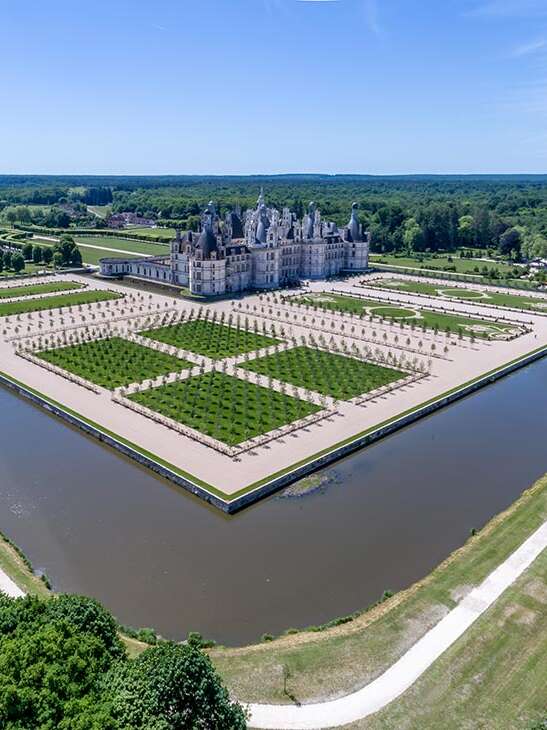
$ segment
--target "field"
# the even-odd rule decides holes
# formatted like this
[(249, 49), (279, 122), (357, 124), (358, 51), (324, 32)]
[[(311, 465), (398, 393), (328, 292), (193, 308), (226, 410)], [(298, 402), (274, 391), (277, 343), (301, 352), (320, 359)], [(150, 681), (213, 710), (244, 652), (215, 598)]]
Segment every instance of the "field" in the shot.
[(60, 295), (35, 299), (30, 299), (1, 303), (0, 306), (0, 317), (4, 316), (48, 310), (71, 306), (77, 306), (121, 298), (122, 295), (111, 291), (99, 290), (92, 290), (79, 293)]
[(515, 326), (506, 323), (489, 321), (452, 313), (448, 314), (415, 307), (410, 305), (406, 308), (396, 305), (389, 305), (377, 300), (371, 300), (348, 296), (340, 295), (328, 292), (304, 295), (290, 301), (297, 302), (314, 306), (322, 309), (362, 315), (366, 314), (389, 320), (393, 319), (412, 326), (425, 329), (431, 329), (465, 335), (471, 335), (485, 339), (497, 339), (515, 331)]
[(256, 332), (248, 331), (205, 320), (195, 320), (140, 332), (142, 336), (215, 359), (220, 359), (256, 350), (276, 344), (278, 340)]
[[(139, 253), (132, 248), (132, 244), (139, 245), (139, 242), (123, 241), (127, 246), (121, 246), (119, 239), (113, 238), (110, 242), (110, 247), (106, 242), (106, 237), (102, 245), (94, 243), (93, 246), (97, 246), (97, 248), (93, 248), (83, 243), (81, 238), (77, 240), (77, 245), (81, 252), (83, 261), (86, 264), (98, 266), (100, 259), (105, 257), (134, 258), (140, 257)], [(55, 242), (45, 240), (39, 237), (33, 237), (33, 242), (42, 246), (53, 247)], [(104, 250), (105, 247), (116, 249), (115, 251)], [(143, 243), (146, 248), (152, 244)], [(162, 253), (166, 253), (165, 247), (162, 247)], [(156, 255), (156, 253), (151, 252), (146, 255)]]
[(259, 386), (219, 372), (211, 372), (130, 395), (130, 399), (161, 414), (232, 446), (251, 438), (268, 432), (320, 410), (318, 406), (273, 390)]
[(252, 360), (241, 366), (247, 369), (297, 386), (342, 400), (349, 399), (405, 377), (405, 373), (397, 370), (366, 362), (342, 355), (302, 346)]
[(175, 237), (176, 231), (172, 228), (130, 227), (124, 230), (129, 235), (135, 234), (144, 237), (148, 237), (152, 239), (158, 237), (167, 242), (169, 242)]
[(38, 352), (37, 356), (50, 363), (103, 387), (110, 389), (135, 383), (173, 372), (192, 367), (192, 363), (121, 338), (113, 337), (104, 339)]
[(440, 255), (433, 257), (424, 256), (420, 261), (418, 257), (400, 256), (389, 254), (371, 254), (371, 263), (376, 264), (382, 264), (417, 269), (428, 269), (437, 270), (441, 272), (452, 269), (453, 273), (481, 275), (484, 266), (490, 270), (495, 269), (500, 276), (507, 276), (511, 274), (516, 267), (507, 263), (487, 260), (459, 258), (456, 254), (451, 256), (452, 260), (448, 262), (448, 255)]
[(411, 293), (422, 294), (437, 297), (447, 297), (453, 299), (467, 300), (480, 305), (492, 305), (534, 311), (547, 310), (547, 297), (541, 299), (537, 297), (532, 298), (521, 295), (509, 294), (492, 291), (480, 291), (461, 287), (453, 288), (425, 282), (415, 282), (410, 280), (396, 279), (385, 279), (380, 281), (375, 281), (365, 285)]
[[(151, 256), (162, 255), (168, 255), (170, 251), (169, 246), (163, 244), (151, 243), (115, 237), (105, 236), (80, 236), (75, 238), (76, 242), (80, 248), (86, 248), (92, 246), (109, 249), (116, 249), (125, 252), (138, 253)], [(103, 256), (117, 256), (114, 252), (107, 251)], [(120, 257), (126, 255), (121, 252)]]
[[(544, 477), (503, 515), (494, 519), (422, 581), (371, 609), (327, 630), (298, 632), (268, 643), (236, 649), (211, 649), (210, 657), (235, 696), (244, 701), (287, 703), (292, 701), (284, 690), (283, 675), (288, 676), (286, 690), (300, 702), (314, 702), (348, 693), (368, 683), (392, 664), (450, 609), (469, 588), (478, 584), (516, 549), (544, 520), (547, 513), (547, 477)], [(394, 728), (427, 728), (433, 730), (459, 730), (464, 727), (496, 730), (528, 727), (526, 722), (545, 710), (547, 631), (547, 555), (545, 551), (513, 586), (401, 697), (379, 713), (350, 727), (366, 730)]]
[(81, 289), (85, 285), (75, 282), (50, 282), (52, 283), (26, 285), (14, 287), (0, 288), (0, 299), (13, 298), (52, 293), (63, 291)]

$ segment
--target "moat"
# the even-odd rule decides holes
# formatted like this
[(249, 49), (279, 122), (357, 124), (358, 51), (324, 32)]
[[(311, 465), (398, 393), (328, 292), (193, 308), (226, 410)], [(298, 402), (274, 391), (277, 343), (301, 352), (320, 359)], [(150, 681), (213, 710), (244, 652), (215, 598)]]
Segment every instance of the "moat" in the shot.
[(308, 495), (283, 500), (275, 496), (230, 518), (24, 401), (5, 389), (0, 389), (3, 449), (0, 459), (0, 529), (22, 547), (35, 567), (48, 573), (55, 590), (85, 593), (97, 597), (125, 624), (154, 627), (165, 636), (180, 639), (191, 629), (227, 645), (256, 641), (263, 632), (279, 633), (287, 628), (315, 625), (371, 604), (387, 589), (400, 590), (428, 572), (489, 518), (506, 507), (546, 469), (547, 395), (547, 359), (542, 360), (329, 468), (321, 486)]

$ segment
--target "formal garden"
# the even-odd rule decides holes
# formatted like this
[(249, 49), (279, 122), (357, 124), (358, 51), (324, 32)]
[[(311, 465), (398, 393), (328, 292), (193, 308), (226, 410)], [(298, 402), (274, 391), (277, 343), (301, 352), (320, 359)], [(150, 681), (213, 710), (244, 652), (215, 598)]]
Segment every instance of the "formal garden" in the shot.
[(121, 298), (123, 295), (116, 292), (104, 290), (87, 290), (87, 291), (43, 297), (34, 299), (25, 299), (0, 303), (0, 317), (56, 309), (64, 307), (78, 306), (102, 302)]
[(220, 371), (215, 370), (179, 380), (126, 395), (129, 400), (224, 443), (232, 446), (269, 432), (320, 411), (321, 406), (270, 388), (263, 387)]
[(369, 362), (346, 355), (305, 346), (300, 346), (248, 361), (241, 366), (256, 373), (332, 397), (338, 400), (346, 400), (371, 391), (404, 378), (407, 374), (397, 369)]
[(471, 301), (475, 304), (488, 305), (505, 308), (511, 308), (536, 312), (547, 311), (547, 297), (529, 297), (522, 295), (486, 290), (479, 290), (460, 287), (448, 287), (444, 285), (425, 282), (390, 278), (362, 282), (363, 286), (430, 296)]
[(384, 301), (364, 298), (332, 292), (317, 292), (284, 299), (285, 303), (311, 307), (313, 311), (331, 311), (343, 314), (357, 315), (362, 318), (386, 320), (393, 323), (403, 323), (413, 328), (455, 334), (459, 337), (470, 336), (486, 339), (504, 339), (520, 334), (523, 328), (511, 322), (477, 318), (453, 312), (442, 312), (418, 307), (409, 304), (402, 306), (396, 303), (390, 304)]
[(214, 359), (220, 359), (257, 350), (277, 344), (279, 340), (271, 336), (267, 335), (264, 328), (262, 334), (258, 330), (258, 324), (253, 330), (249, 326), (248, 321), (241, 321), (241, 317), (234, 318), (230, 315), (226, 321), (223, 313), (217, 321), (215, 312), (209, 320), (209, 311), (202, 317), (199, 311), (194, 320), (192, 311), (187, 320), (180, 320), (170, 324), (141, 332), (142, 336)]
[(42, 360), (98, 385), (112, 390), (117, 388), (188, 368), (192, 368), (193, 364), (185, 360), (113, 335), (107, 338), (75, 343), (53, 349), (42, 350), (35, 353)]
[(85, 285), (77, 282), (65, 281), (53, 281), (41, 284), (30, 284), (19, 286), (13, 286), (0, 288), (0, 299), (22, 298), (37, 295), (57, 293), (59, 292), (76, 290), (84, 288)]

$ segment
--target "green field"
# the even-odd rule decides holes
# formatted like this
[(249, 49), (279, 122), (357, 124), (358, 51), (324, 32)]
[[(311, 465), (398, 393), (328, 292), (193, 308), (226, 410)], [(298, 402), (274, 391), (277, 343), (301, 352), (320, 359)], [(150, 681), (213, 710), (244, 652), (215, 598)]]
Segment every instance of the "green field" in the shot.
[[(139, 254), (150, 255), (165, 255), (169, 253), (169, 248), (163, 245), (129, 240), (124, 240), (113, 237), (86, 237), (88, 236), (75, 239), (82, 255), (83, 262), (92, 265), (98, 265), (101, 258), (140, 258)], [(36, 243), (42, 246), (53, 247), (55, 242), (45, 240), (38, 236), (31, 239)], [(100, 250), (102, 249), (117, 249), (115, 250)], [(91, 245), (97, 247), (92, 249)]]
[(320, 410), (318, 406), (273, 390), (218, 372), (211, 372), (130, 395), (131, 400), (227, 444), (233, 446), (255, 436), (263, 434)]
[(268, 336), (239, 328), (228, 326), (207, 320), (194, 320), (141, 332), (142, 336), (215, 359), (220, 359), (260, 349), (275, 344), (280, 341)]
[(109, 389), (140, 382), (173, 372), (178, 372), (184, 368), (192, 368), (192, 363), (121, 338), (113, 337), (105, 339), (87, 342), (40, 352), (36, 355), (46, 361), (94, 383)]
[(455, 288), (444, 285), (398, 279), (386, 279), (368, 284), (365, 279), (363, 283), (367, 286), (370, 286), (400, 291), (404, 293), (415, 293), (438, 297), (448, 297), (452, 299), (468, 300), (480, 305), (492, 305), (534, 311), (547, 311), (547, 297), (540, 298), (536, 297), (532, 298), (521, 295), (509, 294), (490, 291), (485, 292), (459, 287)]
[(390, 306), (381, 301), (342, 295), (329, 292), (321, 292), (297, 297), (291, 301), (314, 306), (320, 309), (362, 315), (370, 315), (396, 321), (416, 327), (437, 330), (459, 334), (468, 335), (486, 339), (498, 339), (504, 335), (517, 331), (515, 325), (499, 322), (493, 322), (452, 313), (447, 314), (411, 306), (404, 309), (397, 305)]
[(421, 262), (417, 257), (401, 256), (390, 254), (370, 254), (371, 264), (383, 264), (402, 267), (418, 269), (428, 269), (440, 271), (446, 271), (455, 273), (481, 275), (483, 267), (487, 267), (490, 270), (495, 269), (500, 276), (506, 276), (512, 273), (516, 267), (508, 263), (493, 261), (485, 261), (474, 259), (460, 258), (456, 255), (451, 255), (452, 261), (448, 261), (448, 254), (431, 257), (424, 256)]
[(12, 270), (4, 270), (0, 272), (0, 279), (8, 279), (16, 277), (27, 277), (31, 275), (39, 272), (43, 272), (50, 273), (53, 271), (52, 267), (49, 267), (42, 263), (36, 264), (29, 262), (25, 262), (25, 267), (21, 273), (17, 274)]
[(396, 370), (342, 355), (302, 346), (294, 348), (253, 360), (241, 366), (246, 369), (341, 400), (349, 399), (405, 377), (406, 373)]
[(34, 312), (55, 309), (62, 307), (77, 306), (121, 298), (122, 295), (115, 292), (102, 290), (91, 290), (78, 293), (46, 297), (39, 299), (29, 299), (12, 302), (0, 303), (0, 317), (24, 313)]
[[(547, 477), (544, 477), (503, 515), (493, 520), (422, 581), (367, 612), (351, 617), (328, 630), (301, 632), (266, 643), (237, 649), (219, 648), (211, 650), (210, 656), (235, 697), (246, 702), (291, 703), (284, 689), (284, 675), (288, 677), (286, 689), (300, 702), (315, 702), (349, 693), (367, 684), (389, 667), (454, 606), (467, 590), (479, 584), (544, 522), (547, 512)], [(487, 730), (510, 730), (528, 727), (528, 721), (545, 711), (547, 676), (547, 551), (544, 552), (516, 583), (402, 696), (379, 713), (350, 727), (371, 730), (406, 729), (456, 730), (476, 728)]]
[(169, 242), (175, 237), (176, 233), (175, 228), (164, 228), (132, 227), (125, 229), (128, 235), (132, 235), (132, 234), (153, 239), (157, 237)]
[(24, 285), (19, 287), (14, 287), (0, 288), (0, 299), (23, 297), (35, 295), (53, 293), (63, 291), (80, 289), (85, 288), (83, 284), (75, 282), (50, 282), (52, 283)]

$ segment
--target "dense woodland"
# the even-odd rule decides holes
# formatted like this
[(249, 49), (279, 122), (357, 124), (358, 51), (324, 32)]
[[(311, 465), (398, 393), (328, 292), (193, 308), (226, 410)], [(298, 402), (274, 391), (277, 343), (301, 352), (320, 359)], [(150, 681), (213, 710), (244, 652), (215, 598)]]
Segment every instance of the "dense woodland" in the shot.
[[(410, 253), (452, 251), (461, 246), (495, 250), (504, 257), (516, 260), (547, 256), (547, 176), (408, 176), (396, 177), (287, 175), (283, 176), (219, 177), (70, 177), (0, 176), (0, 215), (5, 222), (35, 224), (58, 228), (100, 224), (96, 217), (86, 213), (86, 205), (111, 205), (113, 212), (131, 211), (169, 225), (178, 224), (195, 230), (199, 224), (199, 214), (209, 199), (213, 199), (222, 213), (238, 204), (243, 208), (254, 205), (260, 186), (264, 186), (268, 203), (279, 207), (288, 206), (300, 217), (311, 199), (317, 203), (324, 217), (342, 224), (347, 222), (352, 202), (359, 203), (362, 220), (371, 232), (373, 251)], [(71, 218), (61, 207), (71, 206)]]

